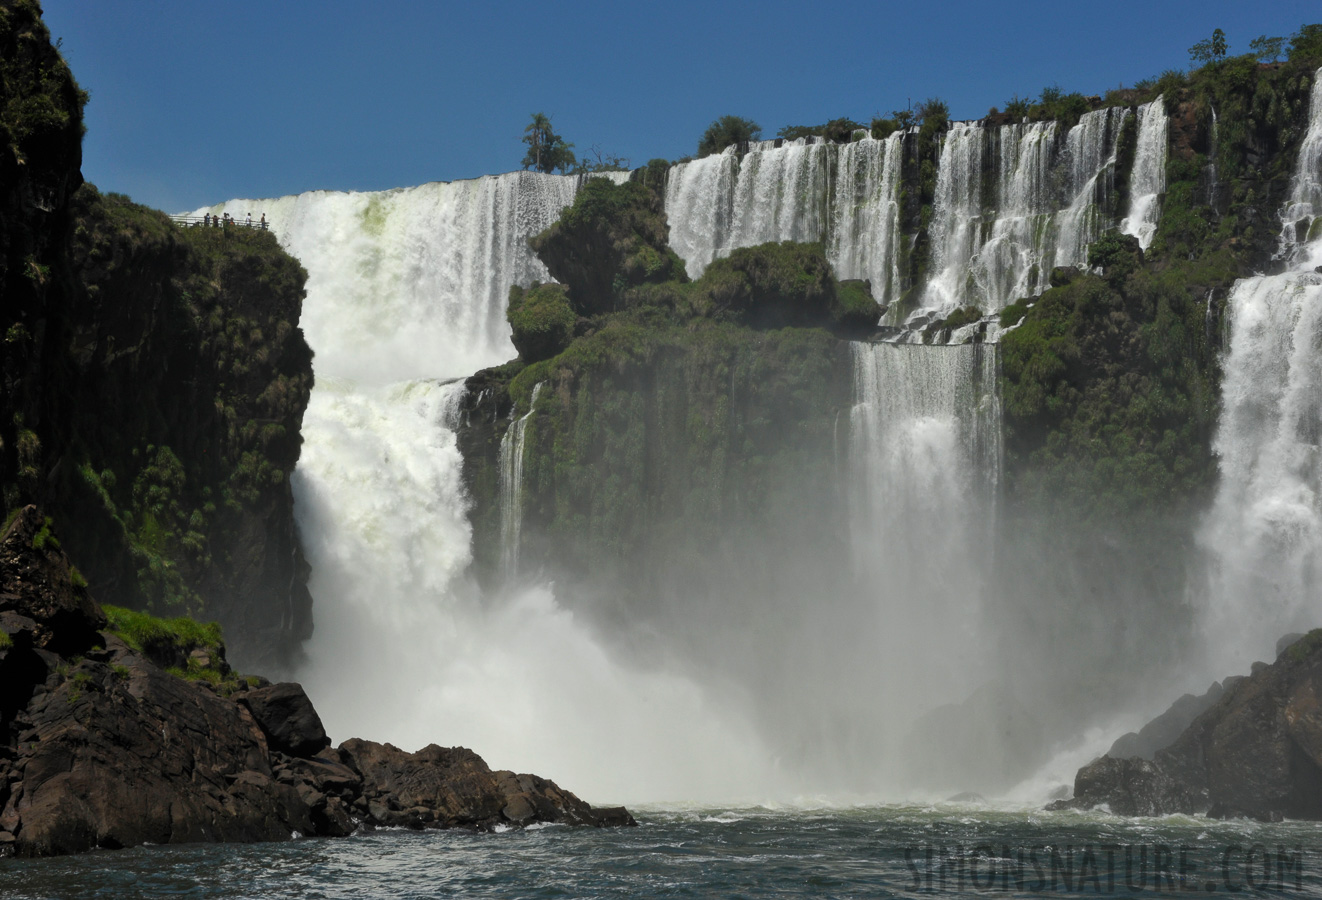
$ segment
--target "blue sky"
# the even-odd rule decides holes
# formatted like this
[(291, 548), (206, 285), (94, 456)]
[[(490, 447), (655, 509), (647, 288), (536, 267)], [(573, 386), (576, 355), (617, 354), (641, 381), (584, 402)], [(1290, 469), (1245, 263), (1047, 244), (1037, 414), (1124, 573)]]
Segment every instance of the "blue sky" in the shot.
[(1034, 95), (1048, 84), (1092, 94), (1188, 65), (1187, 47), (1221, 27), (1235, 54), (1260, 34), (1289, 36), (1303, 22), (1322, 21), (1322, 5), (1313, 0), (1070, 3), (905, 2), (609, 3), (460, 3), (233, 0), (218, 3), (189, 0), (45, 0), (46, 20), (83, 87), (90, 91), (83, 171), (88, 181), (172, 212), (236, 197), (276, 196), (316, 189), (374, 190), (516, 170), (525, 148), (519, 140), (531, 113), (544, 110), (580, 154), (594, 146), (640, 165), (654, 157), (673, 159), (693, 152), (704, 128), (723, 113), (753, 118), (769, 137), (786, 124), (816, 124), (841, 115), (863, 120), (933, 95), (946, 99), (955, 118), (977, 118), (1014, 95)]

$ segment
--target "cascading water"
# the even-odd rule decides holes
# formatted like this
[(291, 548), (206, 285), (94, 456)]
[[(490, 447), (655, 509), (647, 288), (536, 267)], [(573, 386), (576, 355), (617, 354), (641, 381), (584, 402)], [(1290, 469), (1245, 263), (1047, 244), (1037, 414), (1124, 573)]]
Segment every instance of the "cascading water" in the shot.
[[(1113, 191), (1117, 140), (1128, 110), (1116, 108), (1088, 112), (1061, 142), (1055, 122), (991, 127), (974, 122), (954, 123), (945, 137), (939, 158), (931, 235), (931, 274), (920, 292), (921, 310), (892, 308), (883, 322), (899, 326), (908, 316), (943, 315), (968, 304), (992, 313), (1013, 300), (1045, 290), (1052, 266), (1083, 265), (1088, 244), (1111, 224), (1103, 211)], [(667, 182), (666, 203), (672, 245), (696, 279), (711, 261), (736, 249), (768, 241), (824, 241), (837, 277), (867, 279), (878, 302), (889, 306), (902, 294), (900, 185), (906, 133), (895, 133), (881, 141), (865, 136), (843, 146), (802, 140), (776, 146), (774, 141), (755, 144), (742, 160), (731, 147), (721, 154), (671, 167)]]
[(1088, 245), (1097, 239), (1110, 224), (1102, 214), (1114, 193), (1117, 144), (1120, 132), (1131, 112), (1121, 106), (1086, 113), (1067, 135), (1065, 151), (1069, 162), (1069, 195), (1073, 198), (1068, 207), (1057, 217), (1058, 235), (1053, 266), (1081, 265), (1086, 263)]
[[(1245, 667), (1255, 659), (1273, 659), (1274, 641), (1288, 630), (1306, 630), (1322, 625), (1322, 397), (1322, 278), (1314, 269), (1322, 260), (1322, 238), (1293, 249), (1293, 268), (1280, 274), (1238, 280), (1229, 296), (1230, 344), (1224, 363), (1221, 418), (1213, 448), (1219, 458), (1220, 480), (1217, 498), (1203, 525), (1201, 541), (1211, 560), (1208, 595), (1203, 611), (1210, 668)], [(1322, 202), (1322, 88), (1314, 83), (1309, 124), (1282, 217), (1287, 224), (1310, 217)]]
[(1313, 222), (1322, 212), (1322, 69), (1315, 73), (1310, 99), (1310, 114), (1309, 125), (1300, 152), (1300, 157), (1291, 183), (1289, 200), (1282, 211), (1283, 228), (1281, 237), (1283, 253), (1289, 253), (1298, 245), (1308, 240)]
[(440, 382), (513, 357), (503, 313), (510, 287), (548, 277), (527, 246), (527, 238), (547, 227), (572, 200), (579, 183), (575, 177), (515, 174), (373, 194), (317, 192), (272, 200), (238, 200), (200, 212), (266, 215), (276, 236), (309, 270), (303, 324), (314, 352), (317, 382), (303, 424), (304, 448), (293, 482), (298, 523), (311, 569), (317, 631), (307, 646), (309, 663), (297, 673), (336, 740), (360, 735), (414, 749), (432, 742), (476, 748), (495, 766), (550, 773), (597, 802), (683, 796), (741, 797), (772, 781), (765, 752), (736, 712), (718, 708), (706, 691), (685, 676), (625, 667), (544, 587), (500, 597), (483, 596), (464, 578), (471, 558), (471, 531), (453, 427), (460, 384)]
[(532, 414), (542, 386), (539, 381), (532, 391), (527, 412), (513, 421), (503, 437), (499, 453), (502, 559), (502, 568), (507, 577), (515, 577), (518, 573), (518, 563), (522, 525), (522, 486), (526, 429), (528, 419)]
[(1168, 124), (1163, 95), (1155, 100), (1139, 107), (1139, 120), (1134, 162), (1130, 178), (1130, 203), (1128, 212), (1120, 227), (1122, 232), (1138, 238), (1141, 247), (1146, 250), (1154, 237), (1160, 215), (1160, 198), (1165, 189), (1165, 171), (1167, 159)]
[[(904, 770), (930, 777), (951, 763), (950, 757), (910, 732), (921, 715), (943, 704), (962, 703), (985, 678), (988, 664), (982, 592), (992, 563), (992, 536), (1001, 463), (1002, 434), (995, 345), (928, 346), (882, 343), (853, 343), (855, 404), (851, 417), (851, 464), (856, 485), (853, 533), (855, 564), (863, 583), (871, 586), (885, 629), (876, 636), (876, 655), (886, 661), (885, 683), (904, 682), (906, 689), (876, 698), (883, 718), (892, 725), (890, 736), (902, 744), (891, 748)], [(915, 635), (940, 635), (940, 654)]]
[(904, 133), (898, 132), (881, 141), (865, 138), (841, 148), (832, 201), (832, 216), (827, 254), (836, 274), (840, 279), (862, 279), (870, 281), (874, 297), (884, 305), (900, 295), (900, 215), (898, 189), (902, 164)]

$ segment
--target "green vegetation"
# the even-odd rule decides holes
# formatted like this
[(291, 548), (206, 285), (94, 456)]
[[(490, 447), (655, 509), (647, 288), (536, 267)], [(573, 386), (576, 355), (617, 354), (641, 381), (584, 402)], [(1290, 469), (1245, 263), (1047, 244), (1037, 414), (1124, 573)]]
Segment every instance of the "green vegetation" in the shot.
[(1219, 62), (1225, 58), (1228, 47), (1225, 35), (1221, 28), (1216, 28), (1209, 39), (1200, 40), (1188, 50), (1191, 61), (1203, 64)]
[(566, 286), (574, 310), (587, 316), (622, 308), (625, 292), (640, 285), (685, 279), (683, 263), (668, 246), (668, 231), (659, 194), (633, 181), (618, 186), (605, 179), (590, 179), (577, 194), (574, 204), (548, 229), (529, 242), (546, 265), (552, 277)]
[(512, 340), (521, 358), (528, 362), (535, 362), (557, 355), (567, 347), (572, 337), (576, 316), (569, 302), (566, 290), (561, 284), (535, 284), (526, 291), (516, 285), (511, 288), (507, 312), (507, 319), (512, 329)]
[(565, 172), (574, 168), (577, 162), (572, 151), (573, 144), (568, 143), (560, 136), (554, 133), (550, 119), (543, 113), (539, 112), (532, 114), (531, 121), (524, 131), (523, 142), (529, 146), (522, 163), (523, 168), (549, 174), (557, 170)]
[(705, 131), (699, 141), (697, 155), (703, 157), (721, 152), (727, 147), (759, 140), (761, 136), (761, 128), (756, 122), (736, 116), (726, 115), (713, 122)]
[(0, 651), (6, 650), (12, 648), (13, 644), (11, 636), (6, 632), (0, 630)]
[[(232, 671), (225, 660), (225, 652), (220, 625), (214, 622), (202, 623), (187, 617), (160, 618), (144, 613), (113, 606), (102, 606), (108, 621), (107, 630), (133, 649), (178, 678), (211, 684), (226, 695), (250, 684), (250, 680)], [(130, 679), (131, 669), (117, 664), (113, 673), (121, 680)]]
[(1290, 663), (1297, 664), (1305, 661), (1322, 647), (1322, 629), (1314, 629), (1290, 646), (1283, 655)]
[(222, 645), (221, 628), (216, 622), (200, 623), (188, 617), (161, 618), (145, 613), (105, 604), (102, 608), (108, 620), (107, 629), (131, 648), (149, 656), (167, 649), (176, 651), (185, 656), (193, 650), (217, 651)]
[(868, 128), (860, 123), (845, 117), (841, 117), (817, 126), (785, 126), (777, 133), (777, 137), (789, 141), (795, 140), (806, 137), (820, 137), (827, 141), (834, 143), (848, 143), (853, 141), (855, 131)]

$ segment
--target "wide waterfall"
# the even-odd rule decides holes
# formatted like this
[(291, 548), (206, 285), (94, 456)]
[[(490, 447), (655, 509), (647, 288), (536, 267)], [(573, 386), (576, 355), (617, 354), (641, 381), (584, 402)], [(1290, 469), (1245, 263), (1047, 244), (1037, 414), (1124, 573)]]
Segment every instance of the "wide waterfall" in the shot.
[(465, 576), (473, 553), (454, 431), (455, 404), (463, 385), (449, 380), (515, 356), (503, 314), (510, 286), (548, 277), (525, 243), (573, 200), (579, 178), (514, 172), (501, 176), (377, 193), (313, 193), (268, 200), (238, 200), (197, 212), (265, 215), (274, 233), (309, 271), (302, 323), (314, 352), (317, 383), (304, 419), (302, 458), (293, 480), (299, 529), (311, 567), (317, 631), (307, 646), (309, 663), (297, 673), (336, 740), (363, 734), (413, 750), (432, 742), (476, 747), (494, 766), (549, 773), (597, 800), (687, 796), (746, 796), (771, 781), (768, 758), (737, 711), (723, 708), (699, 685), (681, 675), (623, 666), (587, 626), (563, 608), (548, 586), (483, 597)]
[(1121, 231), (1138, 238), (1140, 246), (1146, 250), (1152, 242), (1160, 215), (1160, 198), (1165, 189), (1165, 175), (1168, 139), (1168, 118), (1165, 110), (1164, 97), (1159, 98), (1139, 108), (1139, 122), (1134, 162), (1130, 178), (1130, 203), (1127, 215), (1121, 224)]
[[(939, 157), (931, 233), (932, 257), (918, 310), (892, 306), (884, 322), (896, 326), (912, 315), (945, 314), (968, 304), (992, 313), (1016, 299), (1045, 290), (1052, 267), (1085, 264), (1087, 245), (1115, 222), (1107, 212), (1114, 192), (1116, 145), (1128, 110), (1111, 107), (1089, 113), (1063, 134), (1054, 122), (991, 127), (979, 122), (954, 122), (944, 139)], [(897, 301), (905, 289), (900, 184), (907, 134), (900, 132), (878, 141), (866, 136), (842, 146), (811, 140), (755, 143), (741, 159), (731, 147), (723, 153), (671, 167), (665, 196), (673, 246), (685, 261), (690, 276), (697, 278), (710, 262), (738, 248), (773, 240), (824, 241), (837, 277), (870, 280), (874, 296), (885, 306)]]

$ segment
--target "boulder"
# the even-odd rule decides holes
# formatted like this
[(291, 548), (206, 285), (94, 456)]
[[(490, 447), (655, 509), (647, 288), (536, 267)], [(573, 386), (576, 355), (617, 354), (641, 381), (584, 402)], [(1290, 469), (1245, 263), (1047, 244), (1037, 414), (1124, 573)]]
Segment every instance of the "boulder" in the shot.
[(271, 749), (297, 757), (312, 756), (331, 744), (319, 716), (300, 684), (294, 683), (280, 683), (243, 692), (238, 701), (249, 710), (265, 736)]
[(501, 771), (493, 772), (479, 756), (466, 748), (442, 748), (433, 744), (411, 754), (389, 745), (352, 738), (338, 747), (341, 760), (362, 776), (367, 817), (373, 824), (394, 827), (467, 827), (489, 830), (500, 824), (524, 825), (540, 822), (603, 826), (636, 824), (623, 809), (596, 810), (571, 793), (538, 776)]

